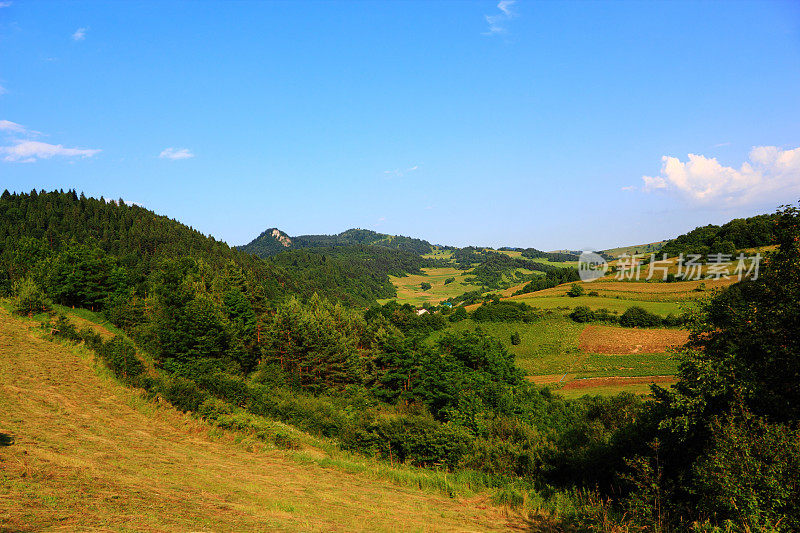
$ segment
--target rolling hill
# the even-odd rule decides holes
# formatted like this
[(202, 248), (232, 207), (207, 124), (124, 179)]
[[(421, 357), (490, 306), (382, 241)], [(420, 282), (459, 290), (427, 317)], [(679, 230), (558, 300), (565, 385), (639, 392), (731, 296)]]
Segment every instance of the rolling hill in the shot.
[(522, 529), (521, 521), (488, 504), (486, 495), (458, 498), (398, 485), (369, 475), (369, 465), (342, 467), (322, 465), (334, 463), (323, 450), (314, 448), (292, 452), (266, 447), (244, 434), (214, 427), (162, 404), (150, 402), (113, 380), (103, 367), (98, 367), (87, 350), (46, 340), (30, 320), (12, 317), (5, 309), (0, 309), (0, 531), (78, 530), (207, 531), (394, 531), (398, 529), (426, 531), (502, 531)]

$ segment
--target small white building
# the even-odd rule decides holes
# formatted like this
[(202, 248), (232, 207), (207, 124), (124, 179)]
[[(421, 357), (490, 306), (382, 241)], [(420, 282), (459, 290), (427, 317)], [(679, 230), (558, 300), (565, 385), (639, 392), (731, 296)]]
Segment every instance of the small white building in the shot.
[(427, 311), (429, 310), (422, 308), (418, 309), (416, 311), (417, 316), (420, 316), (429, 312)]

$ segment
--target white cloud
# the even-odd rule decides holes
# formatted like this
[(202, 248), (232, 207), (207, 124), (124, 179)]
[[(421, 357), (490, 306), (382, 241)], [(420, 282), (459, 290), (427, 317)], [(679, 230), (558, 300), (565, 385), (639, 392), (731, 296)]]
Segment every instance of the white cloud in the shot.
[(9, 132), (18, 133), (26, 133), (27, 130), (22, 125), (6, 120), (0, 120), (0, 130)]
[(0, 8), (4, 8), (9, 7), (13, 4), (12, 3), (11, 1), (0, 1)]
[(165, 149), (159, 154), (159, 158), (165, 159), (176, 160), (180, 160), (184, 159), (193, 158), (194, 154), (190, 150), (186, 148), (174, 148), (170, 147)]
[(398, 177), (402, 177), (406, 174), (417, 171), (419, 169), (419, 165), (415, 165), (404, 170), (402, 169), (386, 170), (382, 172), (388, 177), (393, 176)]
[(485, 19), (489, 26), (484, 35), (493, 35), (507, 33), (505, 23), (516, 17), (516, 13), (512, 10), (512, 6), (516, 3), (516, 0), (500, 0), (497, 5), (497, 7), (500, 11), (500, 13), (493, 15), (485, 15)]
[(688, 159), (685, 163), (674, 157), (663, 156), (660, 176), (642, 176), (644, 192), (660, 190), (675, 193), (692, 203), (709, 204), (716, 202), (725, 207), (742, 205), (762, 201), (791, 201), (800, 191), (800, 148), (784, 150), (774, 146), (759, 146), (752, 149), (749, 155), (749, 161), (743, 163), (739, 169), (721, 165), (716, 159), (694, 154), (688, 154)]
[(636, 187), (634, 186), (625, 186), (621, 187), (621, 190), (626, 191), (632, 191), (636, 189)]
[(82, 41), (84, 40), (86, 36), (87, 28), (81, 27), (76, 30), (71, 36), (72, 40), (75, 41)]
[(72, 157), (91, 157), (102, 151), (98, 149), (67, 148), (62, 145), (57, 145), (34, 141), (26, 140), (28, 141), (19, 141), (14, 145), (0, 147), (0, 154), (6, 154), (3, 161), (12, 162), (23, 162), (25, 163), (34, 162), (38, 159), (49, 159), (55, 156)]
[(0, 95), (6, 94), (8, 92), (5, 88), (4, 86), (0, 85)]

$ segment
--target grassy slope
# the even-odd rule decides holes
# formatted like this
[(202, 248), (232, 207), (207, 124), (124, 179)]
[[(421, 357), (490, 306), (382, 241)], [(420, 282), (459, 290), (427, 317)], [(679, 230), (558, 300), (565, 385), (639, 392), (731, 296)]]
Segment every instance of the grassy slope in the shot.
[(0, 448), (0, 531), (63, 529), (266, 531), (395, 530), (503, 530), (515, 525), (499, 511), (484, 504), (485, 499), (457, 500), (344, 472), (298, 461), (295, 453), (259, 449), (237, 443), (243, 436), (218, 430), (167, 407), (151, 404), (92, 368), (91, 356), (83, 350), (43, 340), (30, 321), (11, 317), (6, 310), (0, 308), (0, 433), (14, 435), (14, 444)]
[[(450, 267), (442, 268), (424, 268), (422, 274), (400, 277), (390, 276), (391, 281), (397, 289), (397, 297), (378, 301), (382, 304), (395, 299), (401, 304), (408, 303), (420, 307), (425, 301), (435, 305), (442, 301), (469, 291), (479, 289), (481, 285), (476, 285), (465, 282), (463, 278), (472, 276), (465, 271)], [(431, 284), (432, 288), (424, 292), (421, 287), (422, 281)], [(445, 279), (455, 277), (455, 281), (445, 285)]]

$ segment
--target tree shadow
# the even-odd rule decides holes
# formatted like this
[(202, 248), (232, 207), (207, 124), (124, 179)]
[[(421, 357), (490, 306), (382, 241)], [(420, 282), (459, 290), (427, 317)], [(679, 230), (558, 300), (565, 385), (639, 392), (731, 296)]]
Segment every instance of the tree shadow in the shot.
[(9, 446), (13, 444), (14, 444), (14, 436), (10, 434), (0, 432), (0, 446)]

